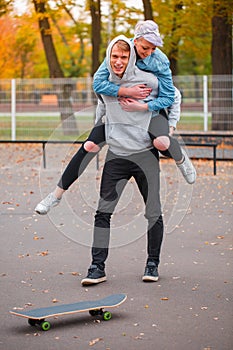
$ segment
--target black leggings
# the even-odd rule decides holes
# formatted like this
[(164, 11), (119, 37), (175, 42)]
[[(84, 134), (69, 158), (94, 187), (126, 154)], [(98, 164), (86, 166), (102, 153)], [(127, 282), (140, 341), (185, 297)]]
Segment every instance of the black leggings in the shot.
[[(84, 145), (86, 141), (91, 141), (100, 147), (100, 150), (105, 144), (105, 125), (100, 120), (93, 128), (90, 133), (89, 137), (84, 141), (82, 145), (78, 151), (73, 157), (67, 166), (60, 179), (58, 185), (61, 189), (67, 190), (70, 186), (83, 172), (92, 159), (95, 157), (98, 152), (88, 152), (84, 149)], [(159, 115), (152, 118), (149, 127), (148, 131), (150, 136), (152, 140), (160, 136), (165, 136), (169, 137), (170, 143), (168, 150), (164, 151), (160, 151), (160, 153), (167, 157), (172, 158), (176, 161), (180, 161), (182, 158), (182, 154), (180, 146), (177, 140), (169, 136), (169, 132), (168, 119), (165, 110), (161, 110)]]
[(93, 128), (90, 133), (88, 138), (82, 144), (82, 145), (75, 155), (73, 156), (62, 175), (57, 185), (62, 189), (66, 190), (70, 187), (72, 183), (76, 181), (86, 168), (90, 161), (95, 157), (98, 152), (89, 152), (84, 149), (84, 145), (86, 141), (91, 141), (100, 147), (100, 150), (105, 144), (105, 126), (102, 122), (98, 122)]
[(160, 114), (155, 117), (152, 118), (149, 127), (148, 131), (152, 141), (160, 136), (166, 136), (168, 137), (170, 141), (170, 145), (168, 149), (164, 151), (158, 151), (162, 154), (167, 157), (172, 158), (176, 161), (181, 161), (182, 157), (182, 153), (181, 148), (177, 140), (169, 135), (169, 131), (168, 118), (166, 113), (165, 110), (160, 110)]

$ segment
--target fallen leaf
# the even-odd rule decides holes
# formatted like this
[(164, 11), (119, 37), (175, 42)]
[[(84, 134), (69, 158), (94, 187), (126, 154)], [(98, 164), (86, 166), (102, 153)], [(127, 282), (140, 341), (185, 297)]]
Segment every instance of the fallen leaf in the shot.
[(78, 272), (72, 272), (71, 274), (74, 276), (79, 276), (81, 274)]
[(96, 344), (98, 342), (104, 339), (100, 338), (97, 338), (92, 340), (89, 342), (90, 347), (91, 346), (92, 346)]
[(32, 303), (26, 303), (25, 306), (32, 306)]
[(41, 252), (37, 255), (42, 256), (47, 256), (48, 254), (48, 250), (46, 251)]
[(58, 303), (59, 301), (59, 299), (58, 301), (55, 297), (52, 301), (54, 303)]

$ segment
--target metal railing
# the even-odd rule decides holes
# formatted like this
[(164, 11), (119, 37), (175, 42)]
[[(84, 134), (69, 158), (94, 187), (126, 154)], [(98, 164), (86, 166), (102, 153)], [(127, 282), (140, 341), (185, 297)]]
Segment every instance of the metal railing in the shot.
[[(0, 139), (5, 140), (47, 140), (49, 139), (58, 140), (84, 139), (94, 123), (96, 100), (92, 90), (92, 81), (90, 77), (85, 78), (43, 79), (11, 79), (0, 80)], [(174, 84), (181, 90), (182, 98), (181, 118), (178, 127), (179, 132), (188, 131), (211, 131), (212, 119), (213, 114), (221, 116), (222, 121), (225, 115), (229, 124), (229, 110), (232, 105), (232, 76), (174, 76)]]

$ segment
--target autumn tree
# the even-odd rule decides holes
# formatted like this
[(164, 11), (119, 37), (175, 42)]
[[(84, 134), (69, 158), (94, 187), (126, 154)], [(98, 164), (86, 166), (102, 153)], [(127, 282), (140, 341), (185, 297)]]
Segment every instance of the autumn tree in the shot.
[(100, 57), (99, 57), (101, 41), (101, 6), (100, 8), (101, 1), (99, 0), (88, 0), (88, 6), (90, 10), (92, 22), (91, 31), (92, 54), (92, 62), (91, 75), (93, 76), (95, 72), (98, 68), (100, 64)]
[(11, 11), (12, 9), (13, 4), (13, 0), (0, 0), (0, 17)]
[[(52, 36), (52, 33), (49, 21), (49, 16), (48, 12), (46, 8), (47, 0), (33, 0), (35, 11), (38, 17), (39, 28), (49, 69), (50, 78), (64, 78), (64, 74), (59, 63)], [(62, 125), (64, 134), (77, 134), (77, 126), (73, 111), (71, 95), (72, 91), (72, 84), (68, 81), (64, 83), (64, 79), (59, 86), (59, 90), (57, 93), (58, 100), (61, 116)], [(57, 90), (57, 85), (54, 85), (54, 89)]]
[[(213, 77), (212, 88), (212, 106), (213, 110), (212, 115), (212, 130), (233, 130), (233, 109), (232, 98), (233, 100), (232, 91), (232, 16), (232, 8), (233, 4), (232, 0), (214, 0), (213, 3), (212, 32), (212, 45), (211, 49), (212, 53), (212, 73)], [(222, 74), (226, 76), (223, 82), (221, 78)]]
[(153, 20), (153, 12), (152, 5), (150, 0), (142, 0), (143, 4), (144, 12), (144, 16), (145, 20)]

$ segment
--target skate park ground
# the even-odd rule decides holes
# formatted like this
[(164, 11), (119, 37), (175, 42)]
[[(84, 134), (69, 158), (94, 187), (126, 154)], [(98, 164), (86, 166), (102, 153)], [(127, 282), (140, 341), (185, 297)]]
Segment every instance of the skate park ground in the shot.
[[(31, 349), (53, 349), (150, 350), (231, 350), (233, 345), (232, 256), (233, 247), (232, 226), (233, 163), (217, 161), (217, 175), (213, 176), (212, 161), (194, 160), (198, 175), (196, 182), (192, 187), (184, 182), (172, 160), (161, 160), (161, 199), (163, 207), (165, 230), (159, 269), (160, 279), (155, 283), (142, 283), (146, 257), (146, 223), (143, 216), (144, 205), (133, 180), (129, 182), (112, 220), (112, 232), (111, 247), (106, 265), (107, 281), (96, 286), (82, 287), (80, 281), (86, 275), (90, 262), (90, 249), (94, 216), (98, 200), (98, 191), (104, 154), (100, 154), (100, 169), (96, 170), (96, 163), (94, 159), (79, 181), (75, 183), (65, 195), (60, 205), (45, 216), (39, 216), (33, 212), (35, 205), (54, 188), (62, 171), (76, 148), (71, 146), (49, 145), (47, 151), (47, 168), (43, 169), (41, 147), (34, 145), (6, 145), (0, 144), (1, 178), (1, 210), (0, 219), (1, 241), (1, 310), (0, 349), (6, 350)], [(9, 310), (27, 309), (101, 298), (114, 293), (126, 293), (128, 297), (125, 303), (111, 311), (113, 316), (110, 321), (103, 321), (85, 313), (49, 319), (53, 327), (46, 332), (26, 324), (28, 320), (10, 315)]]

